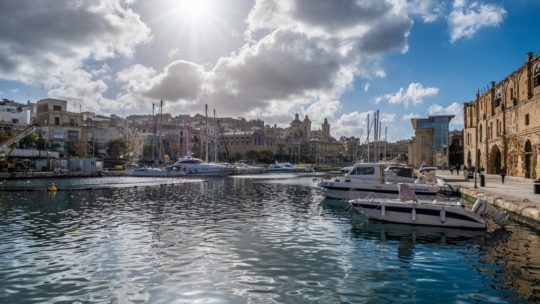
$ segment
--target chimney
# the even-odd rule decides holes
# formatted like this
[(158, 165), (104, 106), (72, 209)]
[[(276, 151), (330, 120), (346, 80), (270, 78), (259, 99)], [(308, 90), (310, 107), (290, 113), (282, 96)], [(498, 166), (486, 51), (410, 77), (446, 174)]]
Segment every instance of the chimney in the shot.
[(528, 52), (527, 55), (527, 62), (531, 62), (533, 58), (533, 54), (532, 52)]

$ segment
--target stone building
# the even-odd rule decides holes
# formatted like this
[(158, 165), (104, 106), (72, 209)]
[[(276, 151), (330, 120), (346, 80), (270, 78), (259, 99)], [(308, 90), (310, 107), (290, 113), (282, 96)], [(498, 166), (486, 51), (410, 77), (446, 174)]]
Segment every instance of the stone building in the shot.
[(268, 125), (260, 129), (260, 123), (256, 122), (249, 130), (245, 128), (241, 130), (233, 129), (223, 133), (219, 137), (219, 145), (220, 155), (228, 154), (230, 157), (236, 155), (245, 155), (246, 152), (251, 150), (259, 152), (267, 151), (272, 153), (277, 160), (296, 162), (331, 163), (341, 162), (345, 154), (345, 149), (342, 143), (333, 138), (330, 134), (330, 125), (326, 118), (321, 125), (321, 129), (317, 130), (311, 130), (311, 121), (307, 115), (302, 121), (297, 113), (287, 128), (282, 128)]
[(68, 142), (73, 142), (81, 140), (81, 135), (83, 124), (83, 117), (81, 113), (67, 112), (67, 101), (63, 100), (47, 98), (37, 101), (37, 106), (36, 115), (33, 122), (40, 125), (40, 131), (48, 143), (49, 148), (56, 151), (63, 152), (67, 152), (67, 148)]
[(526, 63), (513, 72), (499, 83), (491, 82), (489, 89), (482, 93), (477, 92), (475, 100), (464, 104), (464, 149), (465, 165), (469, 167), (484, 168), (486, 173), (495, 174), (504, 166), (508, 175), (535, 179), (540, 176), (539, 150), (540, 146), (540, 55), (535, 56), (531, 53), (527, 53)]
[(408, 148), (409, 164), (416, 167), (425, 166), (434, 166), (444, 168), (448, 167), (449, 163), (449, 122), (455, 115), (438, 115), (436, 116), (430, 116), (427, 118), (415, 118), (411, 119), (412, 125), (415, 132), (415, 136), (409, 144)]

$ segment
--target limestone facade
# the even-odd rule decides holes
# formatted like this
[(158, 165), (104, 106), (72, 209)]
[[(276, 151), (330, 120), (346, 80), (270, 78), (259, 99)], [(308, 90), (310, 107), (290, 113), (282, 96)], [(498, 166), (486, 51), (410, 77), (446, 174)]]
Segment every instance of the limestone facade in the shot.
[(490, 88), (484, 92), (477, 92), (475, 100), (464, 104), (464, 161), (466, 166), (485, 169), (488, 174), (498, 174), (501, 168), (505, 167), (508, 175), (536, 179), (540, 176), (540, 55), (534, 56), (529, 52), (525, 63), (499, 83), (492, 82)]

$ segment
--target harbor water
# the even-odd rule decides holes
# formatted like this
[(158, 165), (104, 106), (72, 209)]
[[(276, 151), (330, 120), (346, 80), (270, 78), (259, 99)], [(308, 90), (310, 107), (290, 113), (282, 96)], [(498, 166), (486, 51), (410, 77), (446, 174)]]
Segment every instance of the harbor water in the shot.
[(504, 229), (492, 226), (486, 231), (470, 231), (390, 224), (369, 220), (342, 202), (325, 199), (311, 178), (292, 175), (261, 175), (249, 177), (212, 178), (200, 180), (134, 178), (100, 178), (55, 180), (59, 192), (25, 191), (32, 189), (45, 190), (50, 180), (2, 181), (0, 189), (14, 191), (0, 191), (0, 303), (412, 303), (540, 303), (540, 236), (536, 231), (512, 222)]

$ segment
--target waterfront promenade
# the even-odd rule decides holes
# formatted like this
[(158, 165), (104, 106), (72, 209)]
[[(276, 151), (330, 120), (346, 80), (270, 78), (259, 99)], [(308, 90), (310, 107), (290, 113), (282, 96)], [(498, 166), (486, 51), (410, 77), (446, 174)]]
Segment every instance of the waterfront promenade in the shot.
[(459, 186), (461, 193), (476, 198), (483, 196), (492, 204), (516, 215), (518, 220), (525, 222), (540, 230), (540, 194), (534, 194), (534, 180), (516, 177), (506, 177), (504, 185), (499, 175), (486, 174), (485, 188), (480, 186), (480, 179), (478, 175), (476, 183), (477, 188), (474, 188), (474, 179), (466, 179), (461, 171), (460, 175), (452, 174), (446, 170), (439, 170), (436, 174), (445, 179), (451, 186)]

